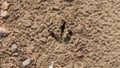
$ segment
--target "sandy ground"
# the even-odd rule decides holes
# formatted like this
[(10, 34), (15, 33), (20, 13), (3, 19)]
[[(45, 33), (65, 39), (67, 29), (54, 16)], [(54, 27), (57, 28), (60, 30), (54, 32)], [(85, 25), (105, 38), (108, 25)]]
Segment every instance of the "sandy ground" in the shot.
[(0, 68), (50, 68), (50, 64), (52, 68), (120, 68), (120, 0), (0, 0), (0, 4), (1, 4), (5, 1), (9, 3), (10, 4), (7, 10), (9, 14), (5, 17), (0, 17), (1, 24), (0, 22), (1, 27), (5, 26), (4, 27), (12, 33), (6, 36), (0, 37)]

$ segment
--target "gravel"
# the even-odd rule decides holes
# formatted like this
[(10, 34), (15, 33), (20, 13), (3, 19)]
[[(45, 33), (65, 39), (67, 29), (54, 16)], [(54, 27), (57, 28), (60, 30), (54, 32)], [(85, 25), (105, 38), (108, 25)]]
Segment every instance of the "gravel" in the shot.
[(31, 61), (31, 58), (27, 58), (27, 59), (23, 61), (22, 65), (25, 66), (29, 65)]
[(11, 51), (14, 52), (16, 51), (18, 46), (14, 43), (11, 45)]

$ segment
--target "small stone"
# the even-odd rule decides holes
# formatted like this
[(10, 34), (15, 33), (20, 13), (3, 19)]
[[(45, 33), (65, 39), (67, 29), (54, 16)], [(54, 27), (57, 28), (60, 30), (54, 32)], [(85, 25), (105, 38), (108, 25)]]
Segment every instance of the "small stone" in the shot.
[(52, 62), (50, 66), (49, 67), (49, 68), (53, 68), (54, 64), (54, 62)]
[(46, 41), (47, 43), (47, 39), (44, 37), (43, 36), (40, 40), (40, 41), (45, 43)]
[(8, 30), (2, 27), (0, 27), (0, 37), (5, 37), (9, 35), (10, 33)]
[(36, 29), (38, 26), (35, 22), (31, 27), (31, 28)]
[(7, 2), (3, 2), (1, 6), (1, 9), (4, 10), (8, 9), (9, 4)]
[(31, 58), (28, 58), (24, 61), (23, 61), (22, 65), (25, 66), (29, 65), (31, 62)]
[(12, 54), (15, 56), (16, 56), (20, 55), (17, 53)]
[(53, 10), (60, 10), (60, 7), (58, 6), (53, 6)]
[(8, 15), (8, 12), (6, 11), (1, 10), (0, 15), (2, 17), (4, 17)]
[(7, 30), (5, 28), (1, 27), (0, 28), (0, 33), (5, 33)]
[(17, 46), (14, 42), (11, 46), (11, 51), (14, 52), (17, 50)]
[(28, 53), (32, 53), (33, 48), (34, 50), (34, 45), (30, 44), (30, 45), (26, 47), (26, 52)]
[(31, 20), (23, 20), (24, 24), (24, 26), (28, 27), (31, 26)]
[(0, 52), (0, 57), (1, 57), (5, 54), (3, 52)]
[(41, 35), (41, 36), (46, 37), (50, 36), (49, 35), (49, 33), (47, 29), (44, 29)]
[(79, 51), (76, 53), (78, 57), (83, 57), (84, 56), (82, 52), (80, 51)]

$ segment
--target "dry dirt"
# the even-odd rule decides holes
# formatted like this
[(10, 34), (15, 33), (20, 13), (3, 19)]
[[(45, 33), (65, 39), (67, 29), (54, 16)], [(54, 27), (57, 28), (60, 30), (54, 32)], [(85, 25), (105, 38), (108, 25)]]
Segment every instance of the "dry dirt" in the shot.
[(1, 4), (5, 1), (6, 1), (10, 4), (7, 10), (9, 14), (7, 17), (0, 17), (0, 24), (2, 28), (3, 26), (12, 33), (6, 36), (0, 37), (0, 68), (50, 68), (50, 66), (53, 62), (53, 68), (120, 68), (120, 0), (0, 0), (0, 4)]

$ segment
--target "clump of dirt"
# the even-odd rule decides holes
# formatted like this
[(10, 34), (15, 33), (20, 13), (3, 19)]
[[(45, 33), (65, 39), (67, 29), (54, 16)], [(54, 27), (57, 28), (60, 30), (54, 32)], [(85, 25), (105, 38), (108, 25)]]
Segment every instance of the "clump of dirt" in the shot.
[[(120, 46), (120, 22), (119, 17), (120, 19), (120, 14), (119, 10), (120, 2), (119, 0), (113, 1), (115, 0), (106, 0), (102, 1), (94, 0), (85, 0), (87, 1), (79, 0), (27, 0), (6, 0), (6, 1), (9, 5), (7, 9), (8, 15), (4, 17), (0, 17), (0, 21), (4, 21), (2, 22), (0, 27), (4, 26), (6, 30), (10, 31), (11, 32), (4, 37), (0, 38), (0, 67), (3, 68), (51, 68), (49, 67), (58, 68), (97, 68), (95, 67), (102, 68), (119, 68), (120, 66), (119, 56)], [(1, 0), (0, 5), (5, 2)]]

